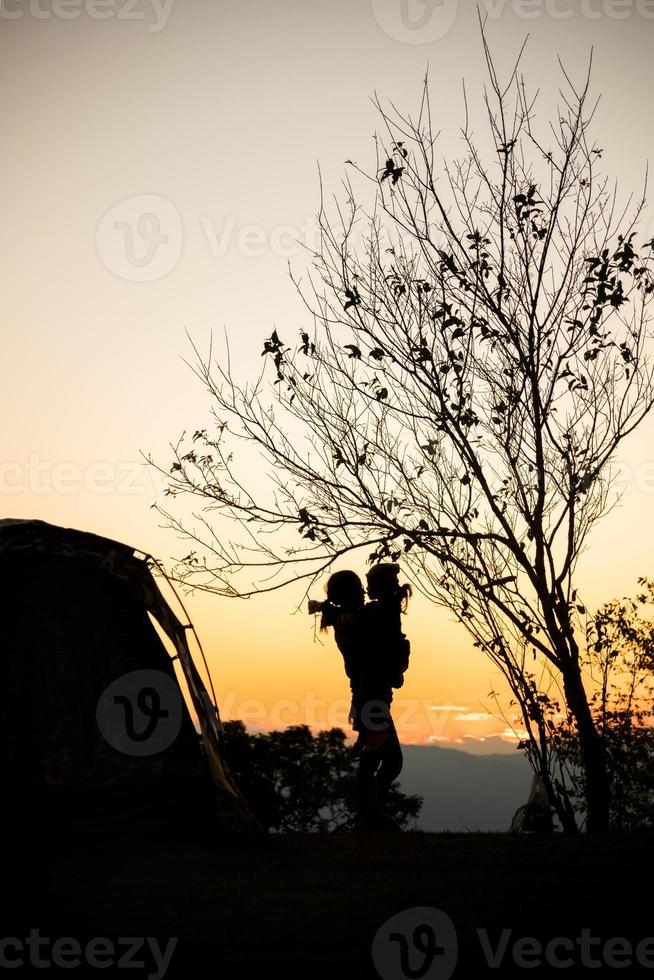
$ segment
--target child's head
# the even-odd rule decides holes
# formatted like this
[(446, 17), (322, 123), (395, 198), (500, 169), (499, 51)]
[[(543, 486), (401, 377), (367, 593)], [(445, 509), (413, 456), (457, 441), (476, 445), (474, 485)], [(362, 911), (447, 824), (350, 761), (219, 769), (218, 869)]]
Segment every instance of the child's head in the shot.
[(322, 606), (322, 614), (320, 628), (323, 632), (330, 626), (335, 626), (336, 616), (343, 612), (352, 612), (365, 604), (365, 594), (363, 585), (358, 575), (351, 570), (342, 570), (331, 575), (325, 587), (325, 591), (327, 595), (327, 600)]
[(353, 608), (364, 603), (365, 593), (361, 580), (355, 572), (348, 570), (342, 570), (331, 575), (325, 587), (328, 600), (335, 605), (347, 608)]
[(370, 599), (381, 601), (397, 600), (400, 604), (402, 611), (406, 611), (408, 600), (412, 593), (411, 586), (407, 583), (399, 585), (399, 566), (395, 563), (380, 563), (372, 567), (367, 573), (368, 593)]

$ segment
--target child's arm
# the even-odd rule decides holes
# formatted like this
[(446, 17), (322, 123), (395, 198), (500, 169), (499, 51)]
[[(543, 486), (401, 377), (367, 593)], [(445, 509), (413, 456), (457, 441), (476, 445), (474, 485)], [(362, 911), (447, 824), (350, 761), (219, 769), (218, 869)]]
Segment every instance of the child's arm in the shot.
[(336, 621), (337, 609), (329, 600), (322, 601), (314, 600), (309, 600), (308, 605), (308, 610), (309, 614), (314, 615), (320, 613), (322, 614), (321, 623), (321, 630), (330, 626), (334, 626)]

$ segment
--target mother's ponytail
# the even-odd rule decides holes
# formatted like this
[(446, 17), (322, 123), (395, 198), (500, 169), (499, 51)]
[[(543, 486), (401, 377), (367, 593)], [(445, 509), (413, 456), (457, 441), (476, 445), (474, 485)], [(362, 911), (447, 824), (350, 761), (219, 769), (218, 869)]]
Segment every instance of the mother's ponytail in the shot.
[(409, 598), (412, 596), (412, 588), (409, 583), (398, 585), (398, 595), (400, 603), (400, 607), (403, 614), (407, 612)]
[(325, 632), (330, 627), (335, 625), (337, 609), (328, 599), (322, 603), (321, 614), (320, 631)]

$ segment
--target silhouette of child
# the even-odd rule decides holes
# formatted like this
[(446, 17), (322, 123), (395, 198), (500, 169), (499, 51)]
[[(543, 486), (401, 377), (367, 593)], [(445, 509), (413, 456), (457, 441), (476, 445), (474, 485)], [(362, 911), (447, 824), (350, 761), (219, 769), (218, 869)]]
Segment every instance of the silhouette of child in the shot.
[(402, 629), (401, 616), (406, 610), (411, 591), (410, 584), (399, 584), (399, 566), (394, 563), (381, 563), (372, 567), (367, 574), (368, 595), (371, 601), (365, 605), (365, 656), (359, 686), (359, 709), (363, 726), (369, 730), (363, 752), (374, 752), (388, 739), (394, 729), (389, 709), (393, 696), (392, 689), (402, 687), (404, 680), (403, 675), (408, 667), (410, 644)]
[(321, 613), (320, 630), (324, 631), (333, 626), (335, 640), (342, 655), (346, 674), (348, 678), (352, 697), (349, 718), (353, 728), (359, 734), (352, 751), (358, 751), (365, 739), (365, 732), (361, 730), (357, 703), (359, 686), (367, 646), (366, 623), (364, 618), (365, 594), (361, 580), (355, 572), (348, 570), (342, 570), (331, 575), (326, 585), (327, 599), (322, 602), (315, 600), (309, 600), (308, 607), (309, 614)]

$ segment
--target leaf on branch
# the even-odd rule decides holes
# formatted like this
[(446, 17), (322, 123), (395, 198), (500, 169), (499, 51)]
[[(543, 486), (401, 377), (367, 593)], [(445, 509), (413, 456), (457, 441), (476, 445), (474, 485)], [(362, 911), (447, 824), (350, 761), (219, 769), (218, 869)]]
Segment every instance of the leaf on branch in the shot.
[(350, 344), (346, 345), (345, 344), (343, 349), (349, 351), (348, 355), (350, 358), (361, 359), (361, 352), (357, 345)]
[(380, 183), (390, 177), (393, 185), (396, 185), (403, 173), (405, 168), (396, 166), (395, 162), (392, 158), (388, 158), (382, 172)]
[(270, 337), (264, 341), (264, 347), (261, 356), (271, 353), (277, 353), (281, 351), (283, 347), (283, 345), (275, 329)]
[(438, 249), (438, 253), (441, 259), (441, 268), (446, 269), (456, 275), (459, 275), (459, 270), (455, 260), (454, 256), (442, 250)]
[(547, 229), (544, 227), (538, 227), (534, 221), (531, 221), (531, 225), (533, 236), (539, 240), (544, 239), (547, 233)]
[(301, 338), (302, 344), (299, 349), (304, 355), (309, 356), (315, 354), (315, 344), (311, 342), (308, 333), (301, 331)]
[(477, 249), (485, 245), (490, 244), (490, 239), (486, 238), (482, 238), (481, 233), (477, 230), (475, 230), (474, 233), (469, 233), (465, 236), (471, 243), (471, 248)]
[(421, 364), (432, 360), (432, 354), (428, 347), (423, 345), (421, 346), (417, 346), (413, 348), (414, 357), (417, 363)]
[(590, 473), (585, 473), (580, 477), (575, 480), (576, 484), (576, 489), (577, 493), (586, 493), (589, 489), (592, 483), (592, 477)]
[(344, 309), (346, 310), (353, 306), (359, 305), (361, 303), (361, 299), (356, 286), (351, 289), (347, 288), (345, 291), (347, 301), (344, 305)]
[[(533, 216), (542, 212), (539, 206), (543, 204), (543, 202), (535, 198), (536, 190), (536, 185), (530, 185), (526, 194), (521, 193), (514, 196), (513, 200), (517, 219), (524, 222), (528, 219), (533, 219)], [(531, 220), (533, 230), (536, 231), (536, 227)], [(544, 237), (545, 232), (543, 230), (543, 235), (537, 237)]]

